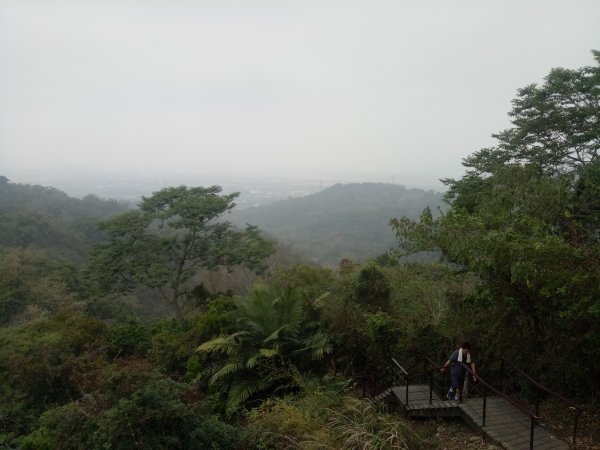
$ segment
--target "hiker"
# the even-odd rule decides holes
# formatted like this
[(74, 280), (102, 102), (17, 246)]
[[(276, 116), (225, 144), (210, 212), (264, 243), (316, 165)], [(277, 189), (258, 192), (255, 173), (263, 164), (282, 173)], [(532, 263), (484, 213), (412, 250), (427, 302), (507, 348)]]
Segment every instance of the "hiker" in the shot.
[(448, 399), (460, 400), (467, 370), (463, 364), (469, 365), (473, 376), (473, 382), (477, 382), (476, 369), (474, 358), (471, 354), (471, 345), (467, 341), (461, 344), (460, 348), (454, 351), (448, 360), (440, 370), (443, 372), (450, 366), (451, 386), (447, 394)]

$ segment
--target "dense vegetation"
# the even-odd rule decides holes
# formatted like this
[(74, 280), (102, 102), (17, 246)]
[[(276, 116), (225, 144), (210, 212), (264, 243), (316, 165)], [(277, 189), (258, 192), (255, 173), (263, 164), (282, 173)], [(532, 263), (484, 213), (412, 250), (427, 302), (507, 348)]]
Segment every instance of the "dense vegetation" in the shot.
[[(392, 356), (412, 366), (427, 355), (440, 362), (460, 340), (471, 339), (479, 356), (482, 376), (493, 377), (495, 361), (507, 356), (554, 389), (597, 409), (600, 347), (600, 270), (600, 168), (597, 153), (600, 146), (600, 53), (594, 53), (599, 65), (575, 70), (553, 69), (543, 85), (521, 89), (511, 112), (514, 127), (497, 135), (498, 146), (478, 151), (464, 161), (468, 171), (461, 180), (448, 180), (447, 210), (436, 217), (426, 207), (418, 220), (412, 215), (391, 220), (404, 254), (435, 251), (443, 256), (441, 263), (407, 263), (394, 253), (360, 265), (346, 259), (336, 269), (308, 264), (283, 264), (257, 227), (238, 230), (222, 218), (234, 207), (235, 194), (225, 195), (218, 188), (170, 187), (143, 198), (139, 208), (128, 211), (121, 205), (92, 198), (76, 201), (53, 189), (16, 185), (0, 177), (0, 213), (3, 219), (0, 242), (0, 447), (17, 449), (102, 449), (391, 448), (420, 449), (443, 448), (447, 442), (431, 427), (414, 425), (383, 406), (359, 399), (363, 382), (375, 392), (395, 382), (389, 364)], [(243, 290), (214, 289), (209, 274), (228, 272), (246, 279)], [(34, 227), (18, 226), (21, 216), (40, 219)], [(162, 300), (170, 309), (140, 314)], [(123, 307), (134, 298), (138, 309)], [(98, 230), (88, 225), (100, 219)]]
[(427, 191), (419, 189), (408, 189), (399, 185), (380, 183), (353, 183), (351, 184), (338, 184), (311, 195), (284, 200), (264, 206), (234, 210), (232, 214), (232, 222), (242, 225), (248, 222), (256, 225), (279, 241), (289, 244), (291, 251), (316, 264), (331, 267), (337, 267), (341, 259), (350, 259), (356, 261), (365, 262), (385, 252), (395, 245), (395, 238), (388, 226), (389, 218), (403, 216), (417, 219), (423, 209), (429, 206), (435, 213), (442, 204), (442, 195), (433, 191)]
[(93, 244), (102, 238), (97, 227), (97, 221), (128, 210), (131, 206), (116, 201), (102, 200), (95, 196), (89, 195), (82, 199), (75, 199), (54, 188), (10, 183), (6, 177), (0, 175), (0, 248), (21, 248), (34, 247), (51, 252), (54, 255), (69, 261), (81, 262)]

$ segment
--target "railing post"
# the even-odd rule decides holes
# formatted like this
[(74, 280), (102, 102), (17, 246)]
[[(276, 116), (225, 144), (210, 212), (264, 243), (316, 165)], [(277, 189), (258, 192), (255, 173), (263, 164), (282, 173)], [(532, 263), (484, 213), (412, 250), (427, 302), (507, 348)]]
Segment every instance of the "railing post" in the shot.
[(533, 416), (531, 417), (530, 434), (530, 450), (533, 450), (534, 436), (535, 417)]
[(432, 402), (432, 398), (433, 384), (433, 371), (430, 371), (429, 376), (429, 403), (431, 406)]
[(535, 403), (536, 405), (534, 418), (539, 418), (540, 394), (541, 392), (545, 392), (559, 399), (564, 404), (578, 412), (574, 420), (572, 443), (574, 447), (575, 445), (578, 423), (578, 415), (585, 411), (583, 408), (572, 401), (557, 393), (552, 391), (532, 378), (520, 368), (516, 366), (508, 360), (501, 359), (501, 366), (500, 370), (502, 378), (504, 371), (505, 365), (508, 364), (510, 368), (523, 376), (527, 380), (536, 386), (536, 396)]
[(405, 403), (406, 407), (408, 407), (409, 401), (409, 376), (407, 372), (405, 375), (406, 391), (405, 398), (406, 402)]
[(483, 389), (483, 401), (482, 420), (482, 426), (485, 426), (486, 424), (486, 416), (487, 396), (487, 389), (484, 384)]
[(576, 448), (576, 437), (578, 425), (578, 419), (581, 412), (582, 411), (576, 411), (574, 422), (573, 435), (572, 440), (573, 448)]

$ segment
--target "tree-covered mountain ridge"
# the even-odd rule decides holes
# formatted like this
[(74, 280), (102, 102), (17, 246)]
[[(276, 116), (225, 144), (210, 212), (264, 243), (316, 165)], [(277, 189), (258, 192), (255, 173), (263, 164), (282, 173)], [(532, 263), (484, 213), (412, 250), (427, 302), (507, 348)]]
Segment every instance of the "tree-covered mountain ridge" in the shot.
[(82, 261), (90, 247), (102, 238), (97, 228), (97, 221), (127, 211), (132, 206), (115, 200), (103, 200), (91, 194), (82, 199), (73, 198), (56, 188), (35, 185), (12, 183), (4, 176), (0, 176), (0, 248), (23, 248), (34, 247), (45, 250), (54, 256)]
[(401, 216), (417, 218), (427, 206), (435, 213), (442, 205), (442, 194), (434, 191), (405, 187), (397, 184), (364, 182), (360, 183), (336, 184), (314, 194), (280, 201), (267, 205), (231, 211), (231, 220), (237, 224), (251, 223), (280, 241), (290, 245), (292, 251), (316, 263), (337, 267), (341, 259), (345, 258), (360, 261), (376, 256), (396, 246), (397, 242), (388, 224), (391, 218)]

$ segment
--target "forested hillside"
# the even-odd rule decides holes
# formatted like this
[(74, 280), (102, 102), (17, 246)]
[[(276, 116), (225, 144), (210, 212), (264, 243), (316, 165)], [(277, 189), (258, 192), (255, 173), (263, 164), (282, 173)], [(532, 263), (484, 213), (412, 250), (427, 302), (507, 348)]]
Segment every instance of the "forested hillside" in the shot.
[(417, 218), (425, 207), (430, 207), (435, 213), (442, 203), (442, 195), (433, 191), (427, 191), (419, 189), (408, 189), (399, 185), (379, 183), (353, 183), (335, 185), (315, 194), (286, 200), (260, 207), (241, 209), (233, 212), (231, 217), (234, 222), (239, 224), (250, 223), (255, 224), (276, 239), (290, 245), (292, 251), (311, 262), (332, 267), (339, 265), (341, 258), (364, 262), (385, 252), (396, 245), (395, 237), (388, 224), (391, 217), (403, 216)]
[(53, 256), (81, 262), (92, 245), (101, 238), (96, 225), (97, 221), (125, 211), (132, 206), (112, 200), (103, 200), (91, 195), (81, 199), (73, 198), (55, 188), (12, 183), (3, 175), (0, 179), (0, 248), (25, 248), (32, 247), (45, 250)]

